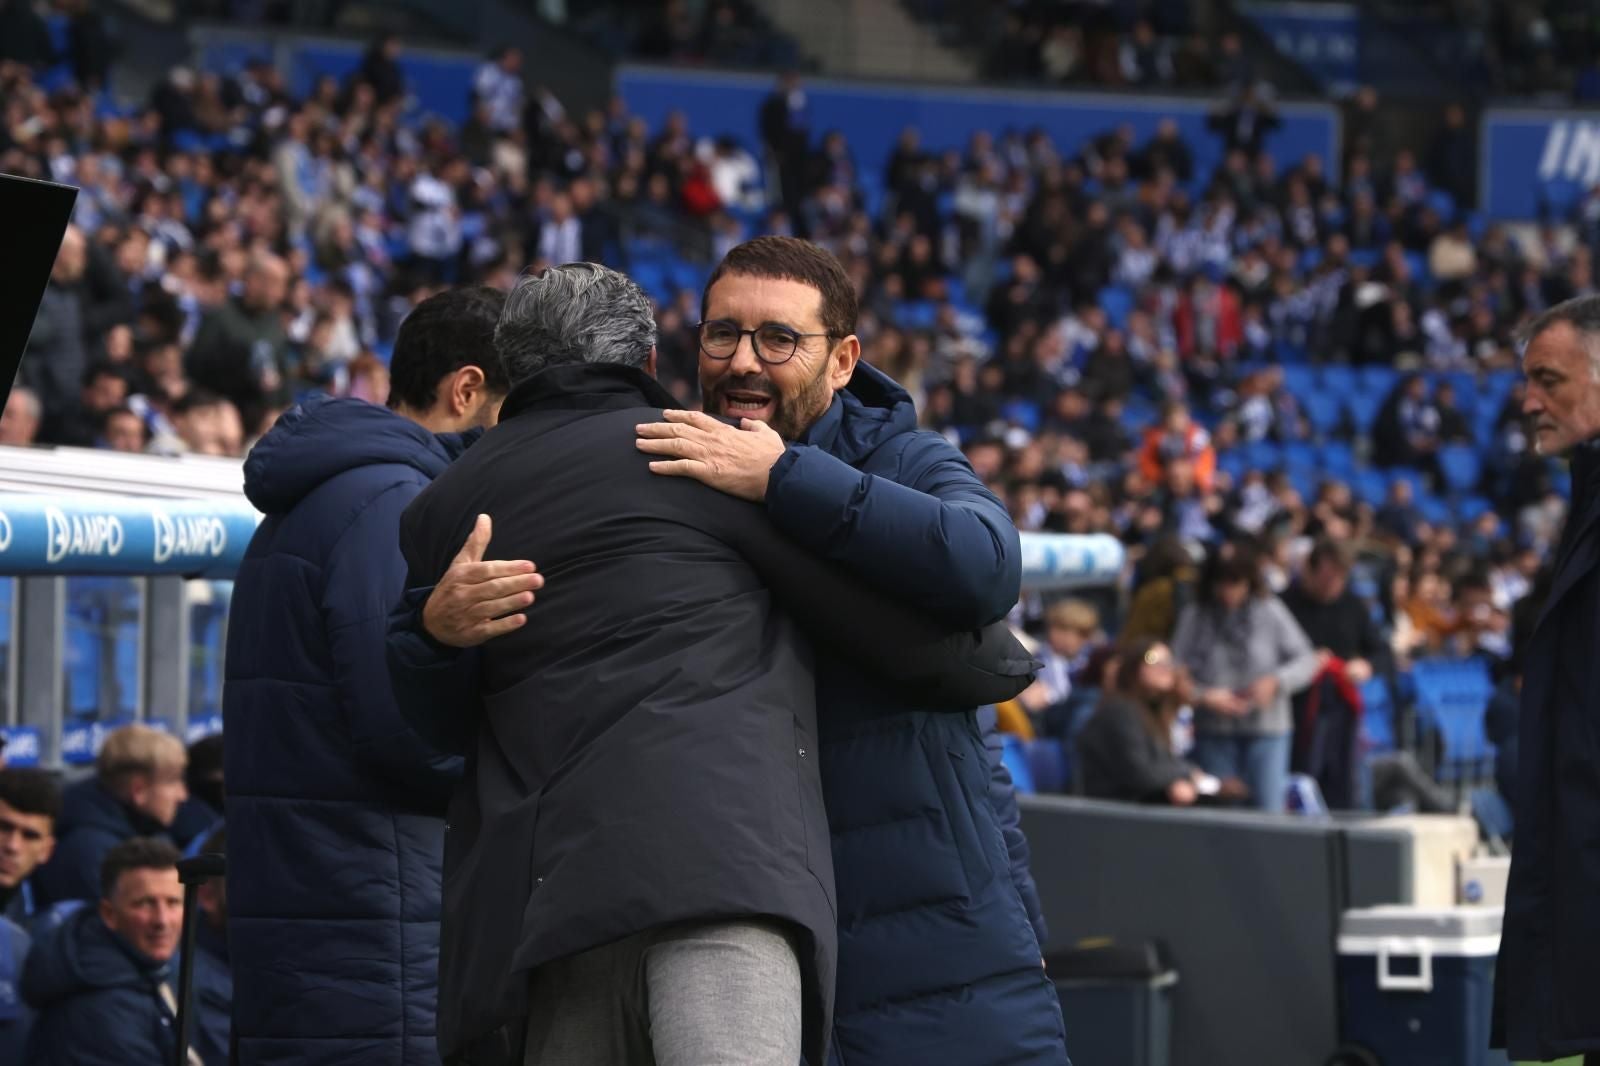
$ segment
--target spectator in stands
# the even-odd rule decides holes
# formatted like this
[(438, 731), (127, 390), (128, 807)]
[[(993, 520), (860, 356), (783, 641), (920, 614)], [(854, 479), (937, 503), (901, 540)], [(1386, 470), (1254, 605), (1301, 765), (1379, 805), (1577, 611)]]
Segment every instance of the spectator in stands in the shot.
[(106, 412), (101, 420), (99, 433), (97, 437), (97, 446), (110, 450), (134, 454), (144, 454), (150, 443), (150, 430), (144, 419), (127, 406), (118, 406)]
[(1170, 641), (1185, 609), (1193, 602), (1199, 576), (1194, 556), (1179, 536), (1170, 534), (1155, 539), (1140, 564), (1138, 581), (1119, 635), (1122, 642), (1144, 639), (1166, 643)]
[(220, 732), (196, 739), (188, 748), (188, 761), (185, 776), (188, 798), (181, 806), (169, 833), (178, 846), (185, 849), (218, 826), (223, 818), (225, 798), (224, 779), (224, 742)]
[(363, 84), (371, 88), (375, 102), (380, 107), (404, 97), (406, 91), (405, 76), (399, 64), (402, 46), (398, 37), (392, 33), (384, 33), (374, 40), (364, 54), (360, 65), (352, 77), (352, 84)]
[(44, 906), (65, 900), (91, 901), (99, 897), (101, 865), (108, 853), (122, 841), (145, 836), (164, 838), (187, 794), (184, 779), (187, 757), (182, 743), (166, 733), (142, 724), (130, 724), (108, 734), (97, 756), (94, 776), (69, 787), (64, 791), (61, 817), (57, 825), (57, 842), (50, 860), (35, 872), (33, 883), (36, 905)]
[(1342, 659), (1346, 676), (1358, 686), (1387, 668), (1388, 650), (1367, 606), (1350, 590), (1349, 581), (1352, 563), (1347, 547), (1341, 542), (1325, 538), (1313, 544), (1300, 577), (1283, 595), (1283, 602), (1320, 655)]
[(55, 829), (61, 814), (61, 789), (49, 773), (38, 768), (0, 768), (0, 915), (26, 930), (31, 928), (42, 909), (37, 903), (30, 878), (50, 858), (56, 842)]
[(87, 302), (84, 281), (89, 252), (84, 232), (74, 225), (67, 228), (33, 324), (19, 374), (20, 380), (34, 392), (42, 404), (46, 421), (65, 415), (73, 407), (91, 356), (86, 345), (84, 319)]
[(223, 396), (237, 407), (247, 433), (256, 433), (265, 410), (284, 399), (288, 360), (288, 341), (281, 314), (291, 278), (288, 265), (278, 256), (263, 253), (253, 256), (245, 270), (241, 295), (205, 314), (187, 357), (187, 373), (196, 386)]
[(522, 74), (522, 52), (514, 46), (502, 46), (494, 51), (478, 69), (473, 80), (473, 98), (487, 106), (489, 126), (502, 136), (510, 135), (522, 122), (524, 89)]
[(1265, 588), (1257, 556), (1241, 544), (1224, 545), (1210, 560), (1201, 582), (1196, 603), (1187, 608), (1179, 621), (1172, 651), (1188, 669), (1197, 689), (1195, 761), (1218, 778), (1238, 778), (1245, 781), (1255, 805), (1264, 811), (1284, 810), (1290, 756), (1291, 696), (1309, 684), (1320, 666), (1316, 651), (1282, 602)]
[(1193, 420), (1187, 405), (1175, 399), (1162, 407), (1160, 424), (1146, 432), (1139, 460), (1141, 474), (1152, 484), (1162, 481), (1168, 466), (1175, 460), (1187, 460), (1192, 466), (1194, 482), (1202, 492), (1211, 492), (1216, 468), (1216, 454), (1208, 432)]
[(1109, 670), (1108, 683), (1093, 715), (1076, 738), (1084, 794), (1092, 798), (1138, 803), (1162, 803), (1180, 807), (1196, 805), (1203, 795), (1214, 796), (1224, 793), (1232, 799), (1248, 798), (1244, 785), (1234, 778), (1225, 784), (1173, 753), (1174, 733), (1182, 700), (1179, 671), (1171, 650), (1162, 642), (1142, 639), (1121, 645)]
[(27, 386), (16, 384), (7, 397), (3, 413), (0, 417), (0, 445), (19, 447), (31, 446), (37, 439), (42, 420), (43, 410), (37, 393)]
[(1591, 678), (1597, 656), (1596, 612), (1600, 610), (1600, 573), (1592, 565), (1599, 549), (1600, 467), (1595, 442), (1600, 436), (1600, 381), (1594, 353), (1600, 340), (1600, 298), (1584, 297), (1550, 308), (1526, 326), (1523, 369), (1528, 381), (1525, 411), (1531, 417), (1536, 448), (1542, 456), (1571, 456), (1573, 509), (1556, 556), (1555, 574), (1542, 617), (1526, 648), (1519, 724), (1517, 846), (1513, 853), (1499, 963), (1496, 969), (1496, 1022), (1492, 1046), (1504, 1046), (1513, 1059), (1548, 1059), (1562, 1055), (1600, 1055), (1600, 1035), (1594, 1032), (1585, 990), (1600, 982), (1600, 916), (1592, 906), (1600, 881), (1586, 864), (1572, 861), (1600, 826), (1600, 811), (1592, 786), (1598, 759), (1590, 738), (1595, 711)]
[(99, 874), (98, 905), (83, 905), (40, 934), (29, 953), (21, 981), (22, 996), (37, 1013), (25, 1061), (33, 1066), (163, 1066), (174, 1061), (176, 1043), (173, 959), (178, 949), (184, 898), (176, 868), (180, 853), (165, 840), (136, 837), (121, 841), (104, 856)]
[[(390, 409), (351, 399), (312, 398), (285, 415), (252, 452), (245, 469), (245, 494), (265, 515), (236, 580), (227, 651), (224, 707), (229, 826), (229, 945), (236, 982), (234, 1018), (243, 1061), (269, 1056), (406, 1066), (437, 1061), (433, 1027), (444, 807), (461, 765), (415, 737), (398, 715), (384, 662), (384, 622), (404, 584), (398, 538), (399, 514), (496, 416), (509, 386), (504, 365), (494, 350), (493, 333), (505, 298), (499, 290), (469, 286), (422, 301), (401, 326), (393, 358)], [(283, 640), (289, 630), (307, 634), (307, 643)]]
[(81, 447), (94, 447), (101, 444), (107, 418), (112, 411), (125, 406), (129, 392), (129, 379), (122, 369), (110, 363), (96, 363), (85, 370), (79, 394), (71, 405), (60, 410), (55, 417), (46, 422), (42, 436), (48, 443)]
[(810, 147), (810, 112), (806, 94), (798, 74), (787, 72), (780, 76), (772, 94), (761, 105), (758, 118), (763, 145), (766, 149), (769, 175), (777, 179), (778, 197), (790, 219), (801, 220), (806, 190), (806, 173)]
[(239, 410), (227, 400), (201, 389), (192, 389), (172, 406), (172, 427), (177, 439), (163, 442), (160, 449), (204, 455), (237, 457), (243, 454), (244, 433)]

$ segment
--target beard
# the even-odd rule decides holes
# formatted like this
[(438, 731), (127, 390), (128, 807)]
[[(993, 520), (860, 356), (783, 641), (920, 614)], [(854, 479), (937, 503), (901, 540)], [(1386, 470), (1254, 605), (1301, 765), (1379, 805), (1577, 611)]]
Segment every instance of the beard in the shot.
[(759, 373), (736, 376), (725, 376), (710, 384), (702, 382), (703, 408), (709, 413), (737, 419), (745, 416), (729, 402), (729, 392), (766, 396), (772, 410), (765, 420), (784, 441), (797, 440), (826, 411), (833, 398), (827, 380), (829, 364), (825, 361), (814, 376), (793, 394), (785, 396), (767, 375)]

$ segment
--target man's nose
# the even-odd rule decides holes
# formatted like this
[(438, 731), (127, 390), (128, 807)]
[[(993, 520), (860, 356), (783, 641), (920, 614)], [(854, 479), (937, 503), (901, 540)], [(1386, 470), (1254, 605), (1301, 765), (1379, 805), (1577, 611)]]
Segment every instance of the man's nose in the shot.
[(755, 340), (752, 334), (741, 335), (730, 362), (730, 372), (739, 375), (754, 373), (759, 373), (762, 365), (755, 351)]
[(1536, 415), (1544, 409), (1543, 398), (1534, 390), (1530, 389), (1526, 395), (1522, 407), (1522, 412), (1526, 415)]

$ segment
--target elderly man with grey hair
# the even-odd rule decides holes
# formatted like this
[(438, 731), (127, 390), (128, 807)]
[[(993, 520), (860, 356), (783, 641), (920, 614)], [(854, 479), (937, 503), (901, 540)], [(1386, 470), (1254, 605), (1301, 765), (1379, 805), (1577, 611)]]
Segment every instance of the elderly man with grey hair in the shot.
[[(649, 300), (627, 277), (593, 264), (569, 264), (521, 281), (509, 296), (495, 339), (514, 380), (498, 426), (412, 504), (401, 523), (412, 592), (390, 626), (391, 672), (400, 679), (412, 663), (434, 659), (414, 616), (427, 591), (464, 552), (480, 559), (492, 533), (495, 557), (537, 560), (546, 581), (538, 605), (448, 667), (462, 672), (457, 699), (400, 699), (412, 726), (468, 757), (467, 779), (452, 801), (445, 858), (438, 1031), (446, 1062), (597, 1066), (788, 1065), (826, 1060), (836, 953), (833, 871), (818, 766), (811, 639), (894, 685), (968, 706), (1020, 690), (1029, 678), (994, 669), (994, 649), (1014, 657), (996, 631), (951, 633), (785, 542), (759, 508), (690, 480), (655, 477), (634, 442), (636, 425), (658, 419), (674, 400), (653, 378), (655, 330)], [(494, 615), (509, 616), (532, 597), (513, 577), (492, 577), (508, 591)]]
[(1506, 1046), (1514, 1059), (1544, 1061), (1583, 1055), (1585, 1064), (1600, 1064), (1600, 849), (1600, 295), (1572, 299), (1542, 313), (1524, 329), (1525, 415), (1531, 420), (1536, 448), (1544, 456), (1566, 455), (1571, 460), (1572, 504), (1555, 558), (1548, 596), (1524, 650), (1519, 722), (1515, 841), (1496, 979), (1494, 1046)]

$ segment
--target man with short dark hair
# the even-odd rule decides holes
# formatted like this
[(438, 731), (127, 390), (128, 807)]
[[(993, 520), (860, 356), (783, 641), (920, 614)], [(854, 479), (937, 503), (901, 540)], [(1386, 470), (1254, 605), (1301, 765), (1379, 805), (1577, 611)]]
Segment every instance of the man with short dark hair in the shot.
[(61, 813), (61, 790), (53, 776), (45, 770), (19, 767), (0, 769), (0, 915), (25, 928), (30, 926), (37, 912), (29, 879), (50, 857), (55, 845), (55, 827)]
[(1346, 677), (1355, 684), (1363, 684), (1387, 663), (1387, 649), (1367, 607), (1348, 587), (1352, 564), (1347, 550), (1336, 541), (1324, 537), (1315, 543), (1307, 558), (1304, 571), (1281, 598), (1318, 651), (1344, 660)]
[(64, 408), (45, 424), (41, 437), (52, 444), (92, 448), (99, 442), (104, 421), (110, 412), (124, 405), (129, 394), (129, 378), (119, 366), (101, 361), (85, 369), (76, 402)]
[(422, 741), (399, 716), (384, 663), (384, 634), (388, 612), (403, 594), (405, 569), (397, 538), (401, 512), (494, 418), (505, 396), (506, 375), (492, 341), (504, 295), (486, 287), (440, 292), (418, 305), (400, 326), (391, 365), (393, 410), (354, 399), (318, 397), (287, 411), (254, 449), (245, 463), (245, 494), (264, 515), (236, 578), (226, 659), (224, 756), (228, 820), (229, 944), (234, 976), (234, 1023), (242, 1061), (338, 1062), (347, 1066), (420, 1066), (438, 1061), (433, 1034), (444, 806), (461, 765)]
[(101, 870), (98, 906), (83, 905), (40, 934), (28, 956), (20, 983), (23, 997), (37, 1013), (24, 1061), (30, 1066), (167, 1066), (174, 1058), (176, 1006), (173, 959), (179, 945), (184, 895), (175, 869), (180, 855), (170, 842), (133, 837), (107, 852)]
[(1523, 331), (1522, 367), (1528, 383), (1522, 412), (1532, 423), (1535, 447), (1541, 456), (1567, 455), (1571, 462), (1572, 503), (1553, 563), (1554, 575), (1542, 614), (1526, 645), (1518, 722), (1516, 830), (1495, 988), (1495, 1029), (1491, 1046), (1505, 1047), (1512, 1059), (1544, 1061), (1585, 1054), (1587, 1064), (1600, 1063), (1600, 1012), (1594, 1008), (1600, 983), (1600, 855), (1600, 696), (1600, 480), (1600, 297), (1586, 296), (1563, 302), (1535, 318)]
[(33, 877), (36, 906), (42, 907), (66, 900), (91, 901), (99, 897), (102, 862), (116, 844), (137, 836), (166, 838), (179, 808), (187, 796), (184, 779), (187, 757), (182, 742), (169, 734), (138, 722), (119, 728), (106, 737), (97, 756), (94, 776), (68, 787), (63, 794), (62, 814), (57, 825), (57, 844), (49, 859)]

